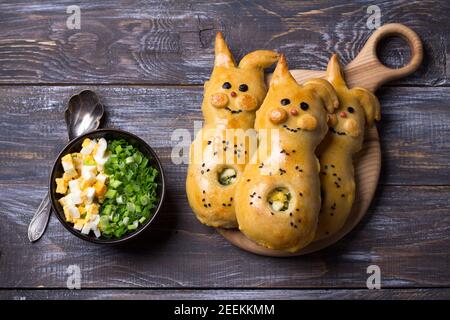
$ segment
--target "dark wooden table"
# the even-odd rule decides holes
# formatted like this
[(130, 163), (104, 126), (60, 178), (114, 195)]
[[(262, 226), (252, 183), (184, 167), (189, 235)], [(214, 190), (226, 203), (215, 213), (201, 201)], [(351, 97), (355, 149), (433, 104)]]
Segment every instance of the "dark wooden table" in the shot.
[[(208, 1), (76, 1), (81, 9), (81, 30), (68, 30), (66, 9), (73, 1), (2, 1), (0, 7), (0, 222), (0, 297), (13, 299), (32, 298), (377, 298), (450, 298), (450, 25), (448, 1), (360, 1), (352, 4), (345, 1), (282, 2), (278, 1), (234, 1), (215, 3)], [(232, 246), (213, 230), (200, 224), (194, 217), (187, 203), (184, 186), (187, 165), (173, 165), (170, 156), (176, 141), (171, 140), (174, 128), (186, 128), (193, 134), (193, 121), (201, 119), (202, 83), (209, 77), (213, 60), (213, 38), (218, 29), (224, 33), (231, 49), (239, 59), (250, 50), (268, 48), (285, 53), (292, 68), (324, 69), (331, 54), (337, 52), (344, 62), (349, 62), (359, 51), (372, 31), (366, 26), (368, 6), (375, 4), (381, 9), (381, 23), (400, 22), (414, 29), (424, 41), (425, 59), (419, 71), (409, 77), (389, 84), (378, 91), (382, 106), (382, 121), (379, 127), (382, 146), (382, 173), (376, 196), (365, 219), (352, 233), (330, 248), (304, 257), (281, 259), (262, 257), (244, 252)], [(44, 238), (33, 245), (27, 241), (27, 225), (46, 191), (51, 164), (67, 138), (63, 115), (69, 96), (86, 88), (97, 91), (108, 110), (104, 126), (124, 129), (139, 135), (155, 148), (160, 155), (167, 174), (168, 190), (166, 206), (152, 229), (143, 238), (124, 247), (105, 247), (84, 242), (70, 235), (53, 215)], [(393, 39), (382, 44), (379, 55), (386, 64), (397, 67), (406, 63), (410, 53), (401, 41)], [(68, 265), (80, 265), (82, 290), (66, 290)], [(381, 268), (381, 290), (366, 289), (367, 267), (374, 264)]]

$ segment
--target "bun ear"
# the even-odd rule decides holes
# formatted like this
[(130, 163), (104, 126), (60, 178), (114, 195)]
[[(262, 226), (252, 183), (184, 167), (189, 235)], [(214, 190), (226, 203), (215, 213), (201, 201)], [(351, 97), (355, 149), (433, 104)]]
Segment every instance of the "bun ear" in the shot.
[(239, 64), (239, 68), (246, 69), (259, 69), (261, 70), (269, 67), (275, 63), (279, 59), (279, 54), (273, 51), (267, 50), (258, 50), (250, 53), (243, 57)]
[(225, 41), (221, 32), (217, 32), (215, 40), (215, 58), (214, 67), (223, 67), (228, 68), (237, 66), (236, 65), (234, 59)]
[(366, 122), (369, 128), (372, 126), (375, 120), (379, 121), (381, 119), (380, 108), (380, 104), (378, 98), (371, 92), (363, 88), (356, 87), (351, 90), (357, 98), (364, 109), (365, 113)]
[(329, 61), (326, 72), (326, 80), (327, 80), (336, 88), (347, 88), (344, 78), (343, 73), (343, 71), (338, 58), (336, 54), (333, 54)]
[(322, 101), (328, 113), (334, 113), (334, 110), (339, 107), (339, 100), (333, 87), (328, 81), (322, 79), (314, 78), (315, 79), (310, 79), (303, 84), (303, 87), (315, 93)]
[(285, 56), (281, 54), (278, 62), (271, 79), (270, 86), (272, 87), (282, 85), (284, 86), (289, 85), (294, 85), (298, 86), (298, 84), (289, 71), (289, 69)]

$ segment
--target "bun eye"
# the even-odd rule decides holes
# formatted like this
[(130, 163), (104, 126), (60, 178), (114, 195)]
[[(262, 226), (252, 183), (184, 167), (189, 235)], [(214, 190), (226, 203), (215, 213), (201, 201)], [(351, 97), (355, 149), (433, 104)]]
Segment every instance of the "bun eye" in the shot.
[(354, 113), (354, 111), (355, 111), (353, 107), (348, 107), (347, 110), (349, 113)]
[(305, 102), (301, 102), (300, 107), (303, 111), (305, 111), (309, 109), (309, 105)]
[(280, 101), (281, 105), (286, 106), (284, 105), (289, 105), (290, 104), (290, 100), (286, 98), (284, 99), (283, 99)]
[(231, 84), (229, 82), (225, 82), (222, 86), (223, 89), (230, 89), (231, 88)]
[(239, 87), (239, 91), (244, 92), (246, 92), (248, 90), (248, 86), (245, 84), (241, 84)]

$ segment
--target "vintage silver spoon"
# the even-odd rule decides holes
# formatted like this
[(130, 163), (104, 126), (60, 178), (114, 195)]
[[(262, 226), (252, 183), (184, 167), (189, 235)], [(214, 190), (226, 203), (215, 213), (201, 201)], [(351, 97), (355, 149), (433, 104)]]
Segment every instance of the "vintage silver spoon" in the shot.
[[(71, 97), (68, 103), (68, 106), (65, 112), (65, 120), (68, 131), (69, 141), (89, 131), (97, 129), (99, 127), (101, 119), (104, 113), (104, 108), (96, 94), (92, 91), (88, 90), (84, 90), (78, 94)], [(51, 205), (48, 191), (40, 204), (31, 221), (28, 228), (28, 237), (31, 242), (39, 240), (44, 233), (48, 224), (51, 211)]]

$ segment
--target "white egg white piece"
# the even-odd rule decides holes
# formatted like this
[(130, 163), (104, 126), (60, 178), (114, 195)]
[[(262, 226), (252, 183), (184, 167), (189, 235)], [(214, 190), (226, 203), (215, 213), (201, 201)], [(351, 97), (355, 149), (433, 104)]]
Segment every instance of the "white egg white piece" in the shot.
[(71, 193), (77, 193), (81, 191), (80, 189), (80, 185), (79, 180), (72, 180), (68, 182), (69, 186), (69, 189)]
[(97, 228), (93, 230), (96, 237), (99, 238), (101, 235), (101, 233), (98, 228)]
[(95, 173), (96, 169), (96, 166), (83, 165), (81, 170), (82, 174), (82, 178), (87, 182), (89, 183), (93, 183), (94, 182), (96, 177)]
[(96, 144), (96, 140), (95, 139), (90, 141), (89, 145), (86, 146), (81, 149), (80, 153), (84, 155), (88, 155), (91, 154)]
[(75, 205), (82, 204), (83, 202), (81, 194), (81, 192), (74, 192), (69, 194), (65, 197), (69, 197), (70, 195), (70, 200), (69, 204)]
[(93, 202), (95, 194), (95, 188), (91, 187), (87, 187), (85, 195), (86, 195), (85, 200), (85, 204), (91, 204)]
[(82, 229), (81, 232), (83, 234), (87, 234), (85, 235), (89, 234), (89, 233), (91, 229), (91, 223), (85, 223), (85, 224)]
[(95, 161), (100, 165), (104, 165), (108, 159), (110, 157), (104, 152), (106, 152), (107, 144), (106, 140), (104, 138), (100, 138), (102, 139), (99, 139), (96, 152), (94, 156)]
[(97, 175), (96, 178), (97, 182), (101, 182), (99, 183), (104, 184), (106, 183), (107, 176), (104, 174), (101, 173)]
[(99, 215), (95, 215), (95, 217), (92, 222), (92, 225), (96, 227), (98, 226), (100, 220), (100, 216)]
[(71, 160), (69, 161), (63, 161), (61, 162), (63, 167), (64, 172), (72, 176), (76, 174), (76, 172), (73, 161)]
[(80, 214), (79, 209), (75, 206), (69, 206), (68, 209), (72, 217), (77, 219), (80, 218)]

